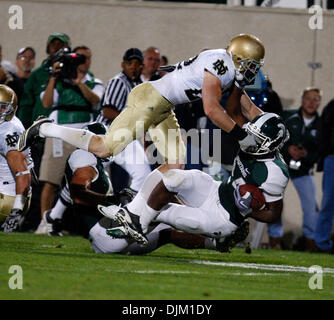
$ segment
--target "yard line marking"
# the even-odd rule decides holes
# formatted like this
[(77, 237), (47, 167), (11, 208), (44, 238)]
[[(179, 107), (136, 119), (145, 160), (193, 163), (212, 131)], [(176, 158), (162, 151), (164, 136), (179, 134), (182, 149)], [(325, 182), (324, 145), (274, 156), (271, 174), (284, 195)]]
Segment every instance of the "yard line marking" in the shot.
[[(112, 272), (124, 273), (128, 273), (149, 274), (197, 274), (195, 275), (207, 274), (207, 272), (191, 271), (182, 271), (162, 270), (133, 270), (129, 271), (121, 270), (112, 270)], [(283, 275), (288, 276), (292, 275), (288, 273), (270, 273), (264, 272), (265, 273), (260, 272), (254, 273), (247, 272), (249, 273), (231, 272), (220, 272), (219, 274), (227, 275), (242, 276), (274, 276)]]
[(112, 270), (112, 272), (129, 273), (133, 273), (148, 274), (152, 274), (156, 273), (163, 274), (204, 274), (204, 272), (194, 271), (184, 271), (162, 270), (133, 270), (129, 271), (121, 270)]
[[(309, 268), (300, 266), (282, 265), (263, 264), (249, 263), (236, 263), (220, 262), (216, 262), (200, 260), (193, 260), (189, 262), (192, 263), (211, 265), (222, 266), (233, 267), (237, 267), (249, 269), (253, 269), (266, 270), (276, 271), (297, 272), (304, 272), (308, 273)], [(323, 272), (326, 273), (334, 274), (334, 269), (332, 268), (322, 268)]]

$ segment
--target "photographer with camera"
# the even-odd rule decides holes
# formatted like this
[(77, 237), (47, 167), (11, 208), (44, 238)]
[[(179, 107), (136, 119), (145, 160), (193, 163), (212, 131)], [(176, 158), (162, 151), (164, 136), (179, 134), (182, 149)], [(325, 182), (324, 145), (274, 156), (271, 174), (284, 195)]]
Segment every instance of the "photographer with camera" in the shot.
[[(289, 174), (300, 198), (303, 214), (303, 235), (295, 245), (295, 249), (300, 250), (315, 251), (314, 235), (318, 216), (317, 193), (313, 171), (314, 165), (317, 161), (318, 157), (318, 145), (316, 142), (316, 136), (319, 123), (319, 116), (317, 111), (321, 102), (322, 92), (319, 88), (308, 87), (303, 90), (301, 98), (301, 107), (298, 109), (285, 111), (286, 116), (285, 120), (290, 134), (290, 138), (282, 150), (284, 158), (289, 167)], [(272, 237), (271, 242), (277, 242), (277, 238), (281, 237), (283, 233), (281, 222), (273, 225), (269, 225), (269, 235)]]
[[(56, 53), (53, 58), (53, 62), (48, 83), (45, 90), (40, 95), (43, 107), (52, 110), (49, 117), (57, 124), (74, 128), (81, 128), (94, 120), (94, 114), (99, 108), (99, 103), (104, 91), (103, 83), (92, 74), (89, 70), (91, 63), (91, 50), (85, 46), (76, 47), (71, 53), (70, 48), (63, 48)], [(41, 195), (41, 209), (42, 219), (39, 228), (39, 233), (46, 233), (44, 216), (44, 212), (51, 209), (54, 204), (57, 190), (61, 183), (64, 172), (67, 157), (76, 149), (74, 147), (60, 140), (51, 138), (47, 138), (45, 144), (45, 149), (42, 159), (39, 178), (44, 184)]]

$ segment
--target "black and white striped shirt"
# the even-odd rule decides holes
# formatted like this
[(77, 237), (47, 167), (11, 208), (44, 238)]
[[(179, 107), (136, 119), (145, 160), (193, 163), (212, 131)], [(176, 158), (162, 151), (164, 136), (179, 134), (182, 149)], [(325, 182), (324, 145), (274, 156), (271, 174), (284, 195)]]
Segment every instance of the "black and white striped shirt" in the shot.
[(101, 112), (95, 121), (101, 122), (108, 126), (111, 124), (112, 120), (103, 117), (103, 108), (109, 107), (115, 109), (120, 112), (126, 107), (127, 98), (131, 90), (137, 85), (142, 82), (140, 80), (137, 82), (133, 82), (122, 72), (121, 72), (109, 80), (106, 86), (105, 90), (104, 95), (101, 101)]

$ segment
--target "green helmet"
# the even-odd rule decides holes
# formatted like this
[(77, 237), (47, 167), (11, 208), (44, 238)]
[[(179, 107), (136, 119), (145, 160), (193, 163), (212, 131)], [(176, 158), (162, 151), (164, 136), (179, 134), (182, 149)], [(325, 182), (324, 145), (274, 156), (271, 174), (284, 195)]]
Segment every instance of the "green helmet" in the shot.
[(253, 136), (255, 141), (254, 145), (246, 147), (241, 147), (241, 150), (248, 154), (255, 155), (263, 155), (271, 153), (276, 150), (280, 149), (289, 138), (289, 133), (285, 124), (283, 120), (278, 114), (265, 112), (259, 115), (246, 125), (246, 130), (248, 134)]

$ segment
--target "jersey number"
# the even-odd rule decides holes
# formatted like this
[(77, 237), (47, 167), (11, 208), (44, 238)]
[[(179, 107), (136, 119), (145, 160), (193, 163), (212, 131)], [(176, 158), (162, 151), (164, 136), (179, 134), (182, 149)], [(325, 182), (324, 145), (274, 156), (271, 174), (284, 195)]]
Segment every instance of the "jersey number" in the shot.
[(197, 56), (191, 58), (187, 61), (184, 61), (178, 64), (177, 68), (178, 70), (182, 69), (182, 64), (183, 62), (183, 66), (189, 66), (191, 64), (197, 59), (198, 55), (195, 55)]

